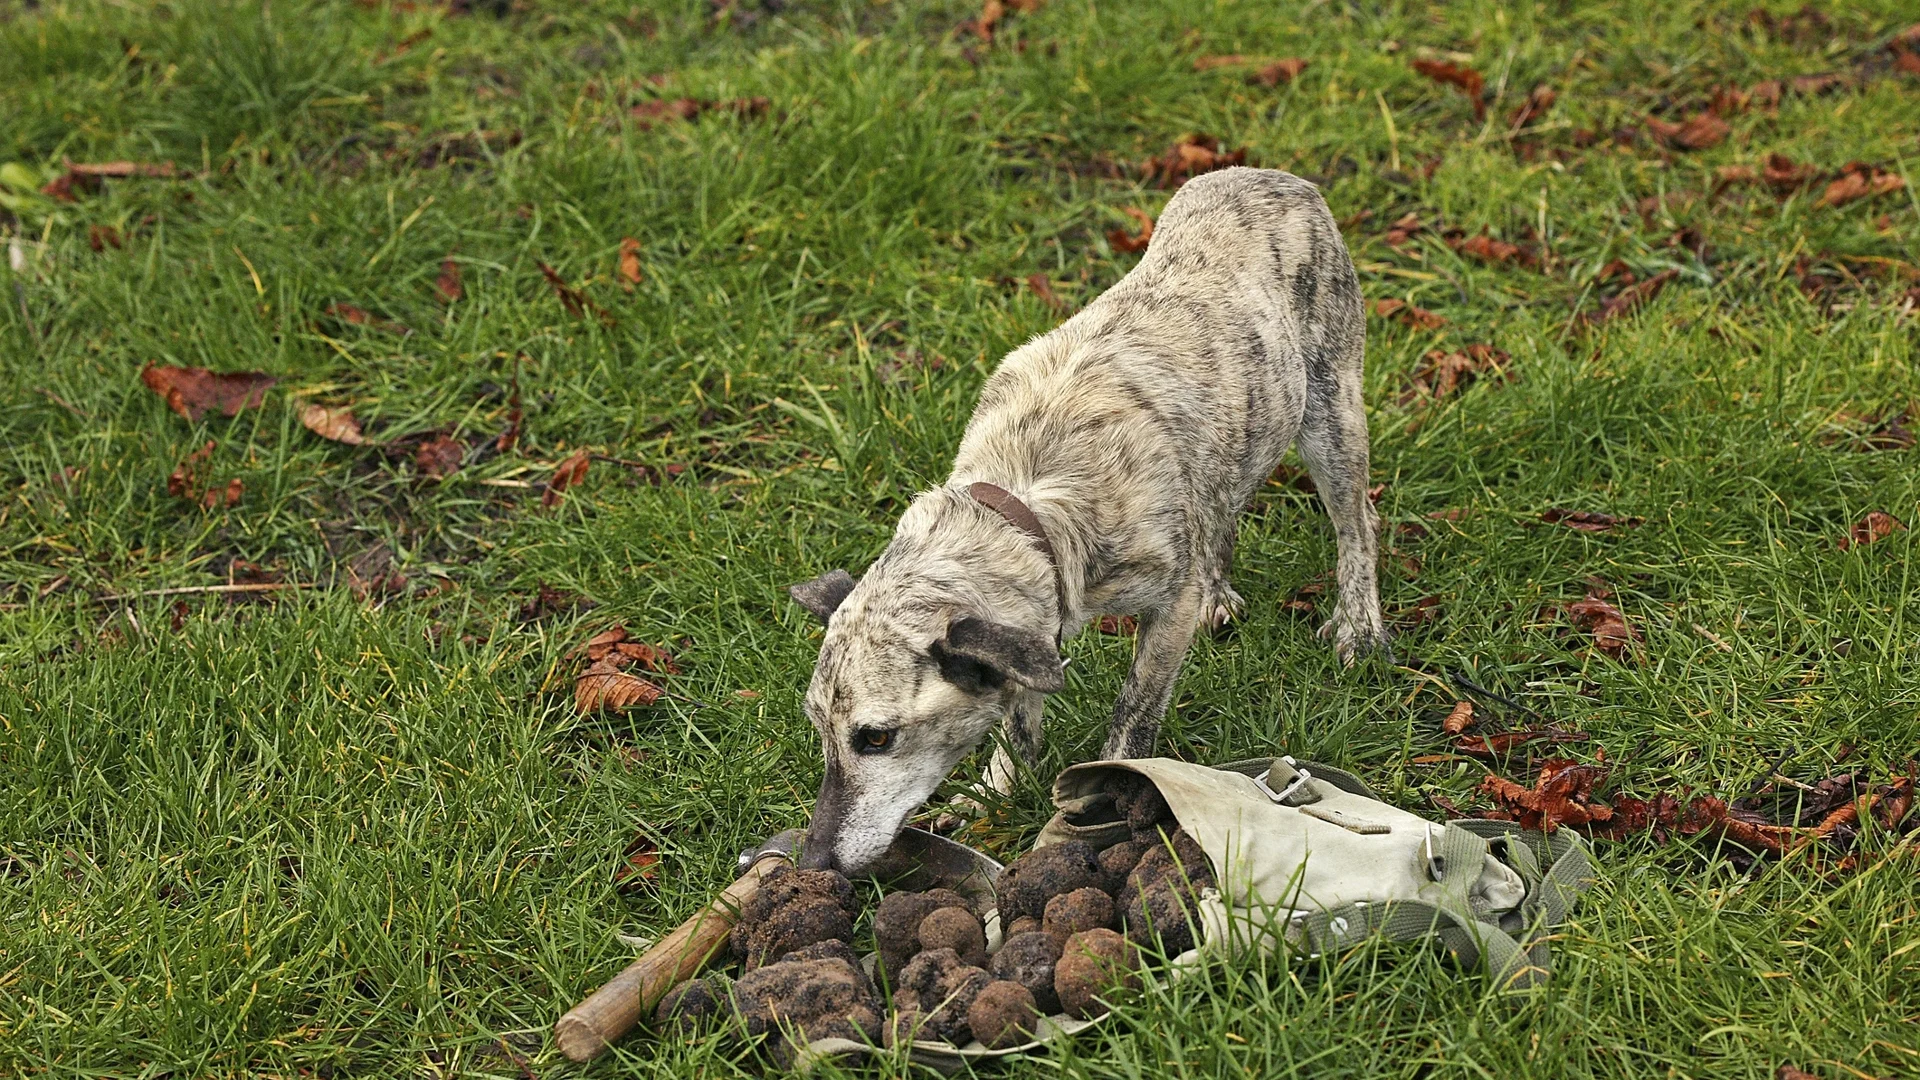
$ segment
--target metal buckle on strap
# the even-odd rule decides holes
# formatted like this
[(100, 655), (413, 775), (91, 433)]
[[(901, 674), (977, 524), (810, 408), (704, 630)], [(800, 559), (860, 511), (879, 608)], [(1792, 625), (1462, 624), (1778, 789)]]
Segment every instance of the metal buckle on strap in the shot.
[(1296, 773), (1294, 779), (1277, 792), (1270, 785), (1271, 767), (1260, 775), (1253, 778), (1253, 782), (1275, 803), (1286, 804), (1287, 800), (1300, 792), (1304, 786), (1312, 777), (1308, 770), (1299, 767), (1291, 756), (1283, 756), (1277, 760), (1284, 763)]

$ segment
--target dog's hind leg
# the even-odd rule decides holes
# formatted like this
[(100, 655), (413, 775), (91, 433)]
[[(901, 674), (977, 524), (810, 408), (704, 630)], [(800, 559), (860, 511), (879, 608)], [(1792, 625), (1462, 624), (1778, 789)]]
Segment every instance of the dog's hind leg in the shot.
[(1043, 746), (1041, 723), (1045, 694), (1024, 690), (1016, 696), (1002, 724), (1003, 741), (996, 747), (983, 781), (983, 788), (1003, 796), (1011, 792), (1016, 771), (1022, 767), (1032, 767), (1038, 763)]
[(1230, 620), (1239, 618), (1244, 609), (1244, 600), (1231, 586), (1229, 580), (1237, 534), (1237, 520), (1229, 519), (1223, 526), (1200, 571), (1201, 597), (1199, 616), (1201, 630), (1215, 632), (1222, 630)]
[(1108, 759), (1150, 757), (1157, 747), (1159, 729), (1170, 701), (1175, 682), (1189, 650), (1200, 621), (1201, 587), (1197, 582), (1182, 588), (1173, 601), (1164, 607), (1143, 612), (1139, 619), (1132, 666), (1114, 708), (1112, 724), (1102, 755)]
[(1308, 400), (1297, 445), (1335, 529), (1338, 553), (1336, 574), (1339, 594), (1335, 612), (1319, 633), (1332, 638), (1341, 659), (1351, 665), (1359, 654), (1387, 644), (1377, 590), (1378, 519), (1368, 492), (1369, 470), (1368, 428), (1361, 401), (1361, 348), (1359, 336), (1355, 333), (1349, 349), (1317, 348), (1309, 350)]

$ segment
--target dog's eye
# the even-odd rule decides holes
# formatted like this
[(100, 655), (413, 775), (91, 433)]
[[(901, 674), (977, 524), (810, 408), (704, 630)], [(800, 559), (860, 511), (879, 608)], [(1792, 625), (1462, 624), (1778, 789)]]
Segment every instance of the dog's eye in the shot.
[(890, 748), (895, 734), (892, 729), (868, 728), (857, 732), (854, 737), (854, 748), (858, 753), (867, 754), (883, 753)]

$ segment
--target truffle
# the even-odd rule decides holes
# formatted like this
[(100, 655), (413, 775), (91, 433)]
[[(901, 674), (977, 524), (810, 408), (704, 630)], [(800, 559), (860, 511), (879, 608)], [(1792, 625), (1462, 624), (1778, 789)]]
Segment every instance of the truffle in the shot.
[(986, 939), (982, 922), (971, 910), (961, 907), (942, 907), (926, 916), (918, 926), (917, 937), (923, 951), (946, 948), (954, 950), (964, 964), (982, 968), (987, 964)]
[(1109, 929), (1096, 929), (1076, 934), (1069, 938), (1055, 967), (1055, 986), (1063, 1011), (1076, 1018), (1089, 1019), (1106, 1011), (1102, 999), (1111, 999), (1120, 991), (1138, 987), (1138, 978), (1134, 970), (1138, 960), (1133, 946), (1117, 932)]
[(1080, 889), (1054, 897), (1046, 904), (1043, 925), (1045, 932), (1064, 938), (1081, 931), (1112, 926), (1115, 914), (1113, 898), (1103, 891), (1090, 887)]
[(1162, 825), (1174, 825), (1174, 816), (1164, 797), (1150, 780), (1137, 774), (1128, 774), (1110, 782), (1107, 789), (1114, 794), (1115, 810), (1126, 819), (1129, 828), (1135, 836), (1151, 838)]
[(1198, 891), (1214, 884), (1213, 873), (1203, 851), (1183, 830), (1176, 830), (1166, 843), (1148, 850), (1129, 877), (1124, 892), (1124, 921), (1128, 937), (1137, 944), (1151, 944), (1157, 937), (1161, 949), (1171, 957), (1194, 947), (1197, 937), (1193, 924)]
[(853, 967), (860, 975), (863, 988), (869, 994), (875, 994), (872, 982), (861, 963), (859, 955), (844, 940), (828, 939), (789, 952), (780, 958), (780, 962), (797, 962), (830, 959), (844, 961)]
[(694, 978), (674, 986), (659, 1002), (655, 1011), (655, 1025), (659, 1030), (679, 1032), (702, 1026), (718, 1017), (728, 1015), (732, 1012), (732, 1001), (718, 983), (708, 979)]
[(889, 973), (898, 972), (919, 948), (917, 933), (921, 921), (935, 910), (947, 907), (968, 907), (967, 902), (960, 894), (948, 889), (934, 889), (924, 892), (894, 892), (883, 896), (874, 914), (872, 930), (882, 966)]
[(925, 1032), (926, 1018), (916, 1004), (909, 1003), (888, 1014), (883, 1020), (881, 1040), (882, 1045), (890, 1049), (916, 1040), (923, 1037), (933, 1037)]
[(837, 1037), (866, 1042), (881, 1030), (881, 1013), (858, 968), (840, 959), (778, 961), (747, 973), (735, 983), (734, 996), (747, 1033), (752, 1036), (772, 1035), (769, 1045), (777, 1061), (790, 1064), (794, 1050), (820, 1038)]
[(968, 1011), (968, 1022), (974, 1037), (988, 1048), (998, 1050), (1020, 1045), (1031, 1040), (1040, 1016), (1034, 997), (1026, 987), (1016, 982), (1002, 980), (990, 983), (976, 996)]
[(1040, 930), (1015, 935), (1006, 939), (999, 951), (994, 954), (989, 963), (989, 970), (996, 979), (1018, 982), (1032, 993), (1039, 1009), (1047, 1015), (1059, 1011), (1060, 1002), (1055, 992), (1055, 969), (1065, 939)]
[(777, 907), (765, 920), (747, 928), (743, 960), (748, 971), (779, 960), (791, 952), (814, 944), (831, 940), (845, 941), (853, 936), (853, 920), (850, 912), (830, 897), (816, 894), (802, 894)]
[(1127, 878), (1141, 857), (1149, 848), (1159, 843), (1157, 839), (1151, 842), (1144, 839), (1130, 839), (1104, 849), (1099, 855), (1099, 863), (1107, 884), (1107, 892), (1120, 893)]
[(940, 1039), (959, 1045), (968, 1041), (967, 1013), (979, 991), (993, 979), (984, 969), (964, 964), (953, 950), (944, 948), (921, 952), (901, 969), (894, 991), (895, 1004), (902, 1010), (914, 1009), (925, 1017), (920, 1037)]
[(750, 970), (776, 960), (787, 953), (819, 941), (851, 938), (855, 906), (851, 881), (834, 871), (780, 868), (770, 873), (743, 906), (729, 938), (732, 952)]
[(1003, 925), (1003, 941), (1027, 932), (1038, 931), (1042, 929), (1042, 920), (1033, 916), (1023, 916)]
[(1010, 921), (1025, 916), (1042, 917), (1047, 900), (1055, 896), (1085, 887), (1100, 887), (1103, 880), (1097, 851), (1085, 842), (1071, 840), (1034, 850), (1008, 864), (995, 886), (1001, 919)]

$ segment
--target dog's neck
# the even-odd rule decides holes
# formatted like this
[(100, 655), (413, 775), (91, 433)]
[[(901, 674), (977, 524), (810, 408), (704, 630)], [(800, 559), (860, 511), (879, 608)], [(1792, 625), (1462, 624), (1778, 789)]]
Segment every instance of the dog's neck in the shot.
[[(969, 493), (969, 482), (956, 479), (945, 486), (920, 494), (901, 518), (892, 542), (867, 574), (882, 574), (906, 602), (941, 604), (1043, 632), (1058, 639), (1070, 635), (1080, 625), (1072, 610), (1075, 599), (1073, 568), (1055, 540), (1055, 554), (1050, 558), (1033, 535)], [(1049, 540), (1059, 531), (1050, 509), (1007, 483), (998, 483), (1031, 510)]]

